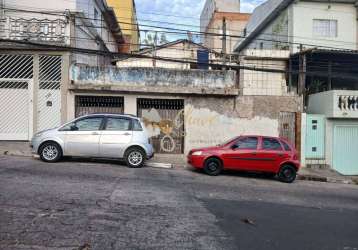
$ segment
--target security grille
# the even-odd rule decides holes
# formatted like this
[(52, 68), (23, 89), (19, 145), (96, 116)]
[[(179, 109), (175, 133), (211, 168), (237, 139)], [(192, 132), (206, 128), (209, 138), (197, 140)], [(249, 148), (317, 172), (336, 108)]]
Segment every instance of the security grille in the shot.
[(122, 97), (108, 96), (76, 96), (75, 99), (75, 113), (76, 117), (77, 117), (88, 114), (95, 113), (119, 113), (119, 114), (123, 113), (124, 109), (124, 98)]
[(33, 57), (30, 55), (19, 55), (7, 54), (3, 54), (1, 55), (0, 56), (0, 79), (32, 79), (33, 77)]
[(138, 99), (137, 104), (138, 116), (142, 118), (149, 133), (154, 149), (156, 153), (171, 154), (182, 154), (184, 150), (184, 100), (178, 99), (146, 99)]
[(279, 123), (279, 136), (288, 140), (291, 144), (295, 145), (296, 141), (296, 113), (290, 112), (280, 112)]
[(60, 91), (61, 77), (61, 66), (62, 60), (61, 56), (56, 56), (41, 55), (39, 58), (39, 78), (38, 101), (38, 112), (37, 129), (38, 131), (54, 127), (60, 125), (61, 119), (61, 95)]

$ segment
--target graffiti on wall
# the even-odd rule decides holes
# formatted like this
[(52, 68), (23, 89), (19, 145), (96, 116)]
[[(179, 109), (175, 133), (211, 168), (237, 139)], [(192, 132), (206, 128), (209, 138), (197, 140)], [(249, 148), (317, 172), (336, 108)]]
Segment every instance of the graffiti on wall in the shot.
[(182, 114), (183, 114), (182, 110), (162, 110), (151, 108), (142, 111), (142, 118), (153, 144), (155, 151), (161, 153), (182, 153), (183, 149), (184, 135), (184, 123)]
[(196, 108), (188, 104), (185, 109), (177, 110), (173, 110), (147, 109), (142, 111), (142, 118), (152, 142), (156, 152), (178, 154), (184, 153), (184, 141), (185, 143), (185, 151), (199, 147), (216, 145), (236, 136), (246, 134), (262, 134), (276, 136), (278, 135), (278, 121), (263, 117), (245, 118), (230, 117), (226, 115), (204, 108)]

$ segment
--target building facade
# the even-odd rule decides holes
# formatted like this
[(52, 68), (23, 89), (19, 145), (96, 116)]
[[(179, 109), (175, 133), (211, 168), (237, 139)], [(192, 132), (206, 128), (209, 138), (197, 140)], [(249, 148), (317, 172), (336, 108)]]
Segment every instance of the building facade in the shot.
[(135, 0), (107, 0), (108, 5), (114, 9), (117, 19), (120, 24), (122, 28), (123, 35), (125, 42), (121, 48), (122, 53), (123, 52), (138, 51), (140, 48), (140, 33), (137, 18)]
[[(306, 108), (305, 130), (303, 134), (305, 143), (305, 164), (309, 166), (325, 167), (331, 168), (344, 175), (358, 175), (358, 157), (357, 159), (358, 145), (358, 74), (357, 70), (358, 60), (358, 56), (356, 52), (313, 49), (290, 56), (294, 71), (298, 71), (300, 61), (307, 61), (302, 70), (307, 73), (302, 77), (304, 82), (305, 104)], [(294, 75), (293, 80), (297, 81), (299, 77)]]
[(339, 49), (349, 49), (353, 50), (357, 49), (357, 11), (355, 1), (317, 1), (313, 0), (307, 1), (277, 0), (268, 0), (255, 9), (245, 29), (244, 36), (235, 46), (235, 52), (245, 54), (245, 50), (253, 49), (270, 51), (275, 50), (287, 50), (291, 53), (295, 53), (301, 50), (312, 48)]
[[(91, 110), (91, 112), (103, 110), (98, 104), (98, 100), (108, 98), (122, 112), (139, 116), (143, 119), (157, 154), (183, 154), (194, 148), (219, 144), (228, 139), (242, 134), (253, 134), (277, 136), (282, 135), (291, 136), (295, 126), (295, 115), (300, 111), (301, 103), (299, 98), (290, 96), (244, 96), (240, 94), (238, 83), (238, 76), (236, 71), (228, 70), (213, 70), (183, 69), (151, 67), (116, 67), (110, 68), (86, 67), (78, 65), (73, 68), (71, 76), (71, 90), (68, 105), (68, 118), (78, 116)], [(295, 138), (293, 133), (293, 142)]]
[(249, 19), (250, 14), (240, 12), (240, 0), (206, 0), (203, 10), (201, 14), (200, 21), (201, 32), (205, 32), (204, 36), (202, 41), (203, 45), (214, 50), (218, 52), (223, 52), (223, 37), (210, 34), (223, 34), (223, 23), (226, 22), (226, 34), (230, 36), (226, 36), (226, 52), (224, 52), (229, 54), (233, 52), (234, 46), (238, 41), (239, 37), (234, 36), (241, 36), (244, 29)]
[[(76, 64), (98, 66), (103, 66), (111, 63), (112, 57), (107, 56), (107, 52), (118, 52), (118, 45), (123, 41), (119, 27), (113, 10), (107, 6), (105, 1), (56, 1), (32, 1), (30, 7), (28, 1), (3, 1), (0, 23), (0, 97), (1, 101), (0, 114), (0, 140), (29, 140), (35, 132), (52, 127), (56, 127), (67, 120), (67, 98), (70, 81), (69, 75), (71, 64)], [(76, 53), (77, 51), (89, 49), (106, 53)], [(41, 7), (41, 11), (34, 6)]]
[[(148, 47), (143, 49), (136, 53), (134, 53), (140, 57), (123, 57), (117, 60), (116, 66), (123, 68), (130, 67), (157, 67), (162, 68), (185, 69), (197, 69), (200, 55), (201, 51), (204, 57), (202, 63), (207, 65), (198, 65), (207, 68), (209, 63), (216, 59), (216, 53), (213, 51), (201, 45), (185, 39), (181, 39), (154, 47)], [(173, 59), (173, 61), (156, 60), (155, 57), (162, 58)], [(174, 61), (178, 59), (178, 62)], [(183, 63), (182, 61), (187, 62)]]

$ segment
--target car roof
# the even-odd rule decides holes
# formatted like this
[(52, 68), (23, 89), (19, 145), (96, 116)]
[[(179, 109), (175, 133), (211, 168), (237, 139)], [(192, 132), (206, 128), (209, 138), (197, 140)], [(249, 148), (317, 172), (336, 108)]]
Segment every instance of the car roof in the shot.
[(136, 119), (140, 119), (140, 118), (134, 115), (128, 114), (112, 113), (93, 113), (85, 115), (84, 115), (80, 117), (77, 118), (81, 118), (95, 116), (106, 116), (115, 117), (115, 116), (119, 117), (123, 117)]
[(238, 137), (257, 137), (266, 138), (270, 138), (282, 140), (286, 142), (287, 140), (286, 138), (280, 137), (271, 136), (259, 135), (241, 135)]

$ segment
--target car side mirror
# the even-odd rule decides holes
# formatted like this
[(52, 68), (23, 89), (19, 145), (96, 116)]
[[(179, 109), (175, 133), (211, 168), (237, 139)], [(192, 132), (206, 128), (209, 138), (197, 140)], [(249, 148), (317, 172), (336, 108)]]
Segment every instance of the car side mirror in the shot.
[(75, 125), (71, 125), (71, 128), (70, 126), (71, 131), (78, 131), (78, 127)]
[(235, 144), (234, 143), (231, 147), (232, 150), (234, 150), (238, 148), (239, 147)]

